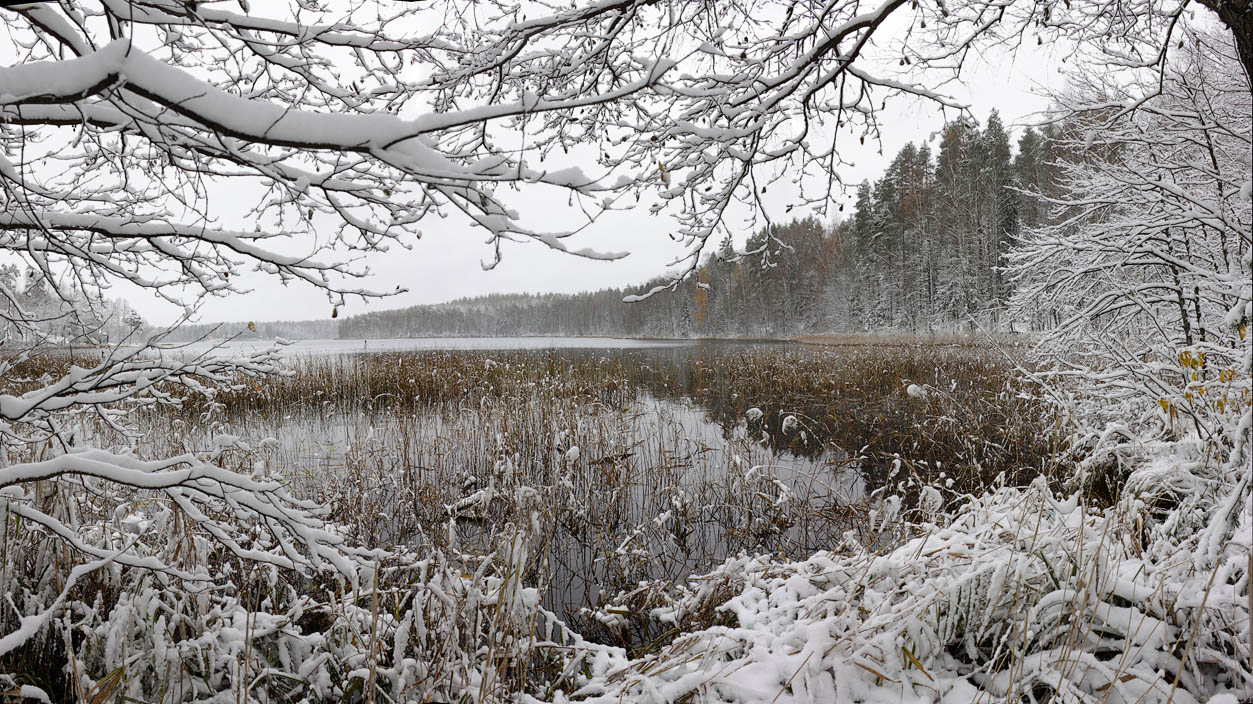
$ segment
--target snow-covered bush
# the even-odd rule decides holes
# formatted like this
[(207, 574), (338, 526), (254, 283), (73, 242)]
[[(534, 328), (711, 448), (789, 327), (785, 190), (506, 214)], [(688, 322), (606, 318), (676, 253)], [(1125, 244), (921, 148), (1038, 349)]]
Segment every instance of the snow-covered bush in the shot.
[[(497, 553), (485, 556), (449, 556), (442, 552), (358, 555), (361, 579), (354, 584), (325, 571), (302, 577), (291, 570), (237, 556), (195, 534), (195, 524), (167, 510), (151, 520), (101, 523), (116, 542), (148, 537), (137, 551), (133, 544), (127, 557), (155, 562), (155, 553), (170, 553), (184, 569), (198, 572), (198, 579), (181, 579), (172, 570), (136, 569), (128, 563), (81, 575), (78, 590), (65, 589), (45, 628), (20, 641), (6, 637), (9, 661), (18, 664), (28, 697), (104, 701), (120, 695), (137, 699), (207, 702), (274, 701), (507, 701), (515, 691), (533, 687), (556, 687), (570, 678), (569, 659), (580, 640), (540, 606), (540, 590), (522, 585), (534, 550), (531, 528), (503, 533)], [(9, 605), (43, 615), (57, 574), (73, 573), (56, 543), (37, 531), (28, 531), (22, 541), (9, 541), (2, 570), (11, 589)], [(44, 669), (65, 662), (64, 674)], [(6, 612), (5, 625), (11, 632), (16, 625)]]
[(1056, 496), (1041, 479), (1027, 489), (1006, 488), (972, 500), (951, 519), (909, 525), (914, 537), (882, 555), (856, 548), (818, 554), (799, 562), (778, 562), (766, 556), (742, 556), (693, 581), (650, 612), (660, 622), (680, 625), (661, 649), (604, 673), (586, 701), (799, 702), (835, 701), (892, 702), (1205, 702), (1219, 694), (1253, 697), (1253, 665), (1250, 661), (1249, 547), (1252, 525), (1247, 474), (1218, 493), (1199, 530), (1163, 521), (1141, 497), (1131, 493), (1115, 507), (1093, 511), (1080, 495)]
[(1253, 253), (1253, 168), (1249, 159), (1253, 130), (1253, 97), (1229, 36), (1185, 28), (1185, 48), (1168, 64), (1133, 81), (1120, 72), (1075, 71), (1069, 92), (1058, 98), (1063, 117), (1056, 147), (1059, 195), (1051, 199), (1055, 223), (1028, 232), (1011, 258), (1018, 288), (1013, 305), (1022, 317), (1051, 315), (1059, 322), (1044, 335), (1036, 355), (1055, 370), (1049, 375), (1059, 394), (1074, 394), (1070, 412), (1080, 425), (1079, 447), (1107, 456), (1106, 467), (1116, 483), (1134, 468), (1135, 444), (1150, 438), (1199, 444), (1195, 451), (1221, 465), (1239, 436), (1248, 433), (1253, 395)]

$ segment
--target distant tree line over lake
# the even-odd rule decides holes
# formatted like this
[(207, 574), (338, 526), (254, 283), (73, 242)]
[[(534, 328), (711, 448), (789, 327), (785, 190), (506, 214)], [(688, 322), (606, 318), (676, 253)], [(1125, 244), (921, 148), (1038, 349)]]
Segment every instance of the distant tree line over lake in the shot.
[[(691, 276), (671, 291), (628, 305), (623, 297), (668, 283), (661, 278), (634, 289), (610, 289), (578, 294), (501, 294), (320, 321), (257, 323), (245, 335), (260, 337), (365, 337), (599, 335), (682, 337), (703, 336), (774, 336), (821, 332), (860, 332), (870, 330), (935, 331), (965, 329), (977, 323), (990, 329), (1005, 328), (1004, 311), (1013, 288), (1004, 271), (1006, 254), (1020, 230), (1044, 223), (1049, 207), (1039, 196), (1053, 192), (1054, 128), (1027, 129), (1012, 150), (1009, 134), (995, 112), (981, 129), (967, 122), (952, 122), (940, 135), (937, 154), (927, 145), (908, 144), (898, 153), (879, 180), (859, 184), (852, 212), (832, 226), (811, 217), (757, 231), (738, 252), (728, 236)], [(210, 326), (187, 326), (183, 333), (204, 334)]]

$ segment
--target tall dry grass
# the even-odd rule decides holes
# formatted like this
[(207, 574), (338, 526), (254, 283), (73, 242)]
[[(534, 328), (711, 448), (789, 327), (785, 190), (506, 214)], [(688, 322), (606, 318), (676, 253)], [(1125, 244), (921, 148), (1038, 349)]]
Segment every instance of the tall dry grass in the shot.
[[(900, 346), (825, 348), (712, 346), (676, 352), (434, 352), (293, 359), (288, 376), (243, 380), (231, 390), (171, 407), (135, 409), (139, 434), (127, 437), (85, 421), (76, 438), (85, 445), (130, 444), (143, 456), (191, 451), (237, 471), (283, 480), (296, 495), (325, 503), (331, 523), (357, 546), (388, 549), (371, 581), (355, 589), (331, 580), (247, 569), (224, 558), (205, 537), (178, 531), (178, 515), (139, 492), (126, 496), (61, 496), (60, 514), (99, 528), (101, 540), (130, 536), (136, 519), (164, 527), (140, 540), (152, 550), (173, 550), (221, 576), (227, 586), (203, 595), (129, 570), (110, 571), (80, 587), (76, 603), (97, 605), (60, 624), (57, 637), (34, 642), (2, 663), (69, 697), (110, 685), (133, 697), (212, 689), (222, 682), (261, 687), (295, 700), (313, 693), (370, 701), (407, 692), (438, 698), (490, 701), (507, 693), (570, 680), (569, 644), (588, 638), (641, 653), (658, 652), (692, 624), (666, 624), (646, 616), (667, 590), (741, 552), (796, 560), (851, 540), (870, 546), (895, 542), (888, 513), (933, 511), (993, 483), (1024, 484), (1049, 471), (1055, 421), (999, 358), (977, 349)], [(61, 573), (73, 562), (46, 535), (9, 533), (5, 539), (13, 585), (40, 594), (42, 575)], [(283, 658), (325, 658), (315, 677), (300, 686), (284, 678)], [(222, 627), (249, 633), (241, 648), (211, 638)], [(162, 657), (117, 658), (118, 642)], [(921, 398), (906, 393), (909, 383), (926, 390)], [(884, 501), (886, 493), (906, 497), (901, 505)], [(151, 614), (143, 619), (117, 620), (130, 612)]]
[[(226, 466), (284, 477), (303, 495), (326, 503), (361, 545), (417, 546), (484, 554), (503, 525), (537, 524), (547, 556), (527, 578), (548, 588), (546, 604), (585, 629), (601, 629), (581, 617), (579, 609), (644, 581), (676, 581), (741, 551), (796, 558), (830, 546), (847, 530), (862, 531), (869, 506), (883, 493), (904, 495), (907, 509), (938, 496), (949, 505), (996, 482), (1018, 486), (1050, 472), (1059, 432), (1046, 406), (1015, 379), (1003, 358), (979, 348), (896, 345), (830, 348), (713, 345), (676, 351), (434, 352), (296, 358), (287, 377), (247, 380), (235, 390), (168, 409), (147, 411), (146, 452), (213, 451)], [(599, 635), (637, 646), (655, 635), (627, 630)], [(927, 390), (921, 399), (906, 394), (909, 383)]]

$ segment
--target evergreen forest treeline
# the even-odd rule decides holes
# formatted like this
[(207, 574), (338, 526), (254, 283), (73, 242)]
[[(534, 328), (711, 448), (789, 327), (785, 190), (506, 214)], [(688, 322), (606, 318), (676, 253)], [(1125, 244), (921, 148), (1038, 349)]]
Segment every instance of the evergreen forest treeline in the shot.
[[(989, 329), (1003, 329), (1003, 310), (1013, 287), (1004, 270), (1005, 256), (1019, 231), (1042, 224), (1048, 211), (1044, 196), (1053, 191), (1054, 129), (1027, 129), (1013, 150), (1008, 133), (995, 111), (982, 129), (962, 121), (945, 127), (935, 154), (929, 145), (905, 145), (878, 181), (860, 183), (852, 213), (832, 227), (810, 217), (754, 233), (738, 253), (728, 239), (673, 291), (627, 305), (622, 298), (639, 290), (608, 289), (581, 294), (504, 294), (358, 315), (339, 320), (263, 323), (250, 333), (260, 337), (364, 337), (602, 335), (678, 337), (781, 336), (818, 332), (909, 331), (952, 331), (979, 324)], [(205, 326), (187, 326), (186, 332), (204, 334)], [(661, 278), (640, 288), (667, 283)]]

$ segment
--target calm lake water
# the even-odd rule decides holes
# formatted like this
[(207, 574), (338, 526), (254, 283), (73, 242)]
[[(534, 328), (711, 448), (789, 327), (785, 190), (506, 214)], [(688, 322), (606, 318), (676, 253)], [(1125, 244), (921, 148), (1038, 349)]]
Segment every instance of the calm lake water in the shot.
[[(427, 338), (328, 339), (295, 340), (284, 346), (285, 353), (293, 355), (330, 355), (378, 352), (398, 352), (440, 350), (504, 350), (631, 349), (682, 348), (711, 343), (689, 340), (642, 339), (598, 337), (433, 337)], [(182, 348), (188, 353), (201, 353), (216, 347), (224, 353), (234, 354), (255, 352), (273, 347), (275, 342), (266, 340), (236, 340), (223, 343), (198, 342)]]
[[(363, 544), (431, 546), (489, 555), (506, 532), (539, 516), (548, 537), (542, 542), (547, 606), (567, 616), (641, 580), (681, 581), (741, 551), (799, 557), (837, 544), (845, 532), (865, 529), (865, 512), (854, 505), (868, 493), (900, 478), (901, 455), (910, 455), (914, 474), (966, 462), (997, 471), (986, 459), (971, 453), (953, 409), (940, 410), (904, 393), (906, 380), (951, 392), (954, 400), (1001, 397), (1002, 382), (977, 351), (896, 345), (831, 348), (783, 342), (660, 340), (605, 338), (530, 337), (302, 340), (284, 347), (296, 376), (252, 387), (256, 405), (204, 414), (152, 437), (173, 437), (200, 452), (215, 433), (239, 434), (252, 445), (237, 461), (288, 480), (299, 493), (328, 503), (336, 515), (349, 519)], [(222, 348), (226, 354), (245, 354), (268, 347), (267, 342), (235, 341)], [(198, 354), (209, 347), (202, 343), (184, 351)]]

